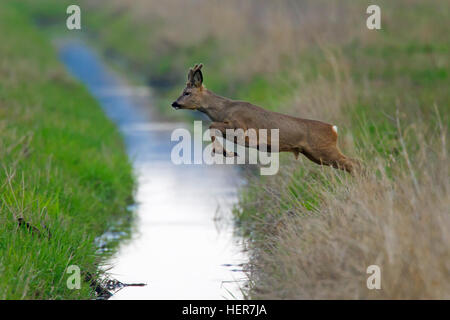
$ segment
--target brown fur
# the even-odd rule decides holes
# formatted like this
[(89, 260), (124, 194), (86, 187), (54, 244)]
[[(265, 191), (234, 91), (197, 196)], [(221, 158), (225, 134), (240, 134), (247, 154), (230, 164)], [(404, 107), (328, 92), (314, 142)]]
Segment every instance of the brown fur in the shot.
[[(326, 165), (345, 170), (351, 173), (360, 168), (359, 161), (347, 157), (340, 152), (337, 146), (337, 132), (333, 129), (333, 125), (319, 121), (304, 119), (266, 110), (260, 107), (247, 102), (232, 100), (215, 94), (203, 86), (203, 76), (201, 72), (202, 63), (189, 70), (187, 84), (181, 95), (172, 105), (176, 109), (198, 110), (208, 115), (212, 122), (210, 129), (218, 129), (225, 137), (226, 129), (241, 129), (246, 130), (253, 129), (257, 132), (261, 129), (268, 129), (268, 141), (270, 141), (270, 129), (279, 129), (279, 152), (293, 152), (296, 157), (301, 153), (317, 164)], [(218, 143), (212, 135), (212, 143)], [(225, 150), (223, 154), (232, 155)], [(245, 144), (248, 148), (248, 140)], [(258, 136), (258, 147), (260, 147)]]

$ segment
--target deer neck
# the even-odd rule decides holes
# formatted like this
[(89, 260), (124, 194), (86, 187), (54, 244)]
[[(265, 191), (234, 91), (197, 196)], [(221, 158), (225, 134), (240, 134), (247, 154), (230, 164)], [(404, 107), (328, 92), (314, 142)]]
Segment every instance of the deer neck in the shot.
[(198, 110), (204, 113), (213, 121), (220, 122), (224, 121), (227, 109), (231, 102), (231, 100), (227, 98), (220, 96), (205, 88), (204, 98), (202, 104)]

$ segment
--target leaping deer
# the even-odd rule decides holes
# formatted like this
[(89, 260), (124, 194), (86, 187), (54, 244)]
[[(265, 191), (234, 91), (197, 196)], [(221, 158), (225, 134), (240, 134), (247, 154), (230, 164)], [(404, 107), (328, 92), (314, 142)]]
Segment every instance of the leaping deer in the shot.
[[(211, 130), (215, 129), (220, 131), (224, 137), (229, 138), (226, 134), (227, 129), (235, 130), (240, 129), (244, 130), (253, 129), (258, 132), (262, 129), (279, 129), (279, 152), (293, 152), (297, 160), (300, 153), (317, 164), (330, 166), (352, 173), (360, 169), (359, 161), (348, 157), (342, 154), (337, 146), (337, 126), (319, 121), (304, 119), (266, 110), (260, 107), (247, 102), (232, 100), (218, 95), (209, 90), (203, 85), (202, 64), (197, 64), (194, 68), (190, 68), (186, 85), (178, 99), (172, 103), (172, 107), (179, 109), (197, 110), (206, 114), (213, 121), (210, 126)], [(212, 134), (211, 137), (214, 146), (219, 143)], [(224, 155), (231, 156), (236, 154), (224, 151)], [(245, 146), (249, 147), (247, 138)], [(270, 142), (267, 146), (270, 152)], [(260, 146), (258, 141), (257, 149)]]

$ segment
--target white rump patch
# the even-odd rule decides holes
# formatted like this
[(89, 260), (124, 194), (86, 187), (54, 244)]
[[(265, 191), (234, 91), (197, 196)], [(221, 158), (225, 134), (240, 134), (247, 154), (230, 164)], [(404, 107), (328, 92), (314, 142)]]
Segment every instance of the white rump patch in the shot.
[(337, 134), (338, 132), (338, 127), (335, 125), (332, 126), (333, 131)]

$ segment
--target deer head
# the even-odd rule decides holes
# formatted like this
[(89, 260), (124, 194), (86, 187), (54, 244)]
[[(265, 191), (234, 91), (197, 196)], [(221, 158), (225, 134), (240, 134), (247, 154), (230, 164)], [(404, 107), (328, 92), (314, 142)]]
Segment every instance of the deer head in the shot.
[(172, 103), (172, 107), (176, 109), (186, 109), (195, 110), (199, 108), (203, 105), (204, 92), (203, 81), (203, 76), (201, 70), (203, 64), (195, 64), (194, 68), (190, 68), (188, 75), (188, 80), (185, 87), (180, 95), (177, 100)]

